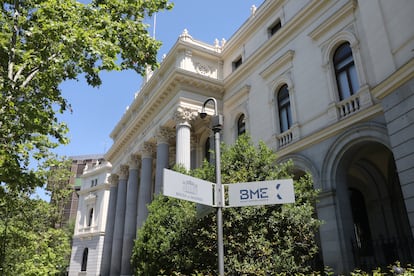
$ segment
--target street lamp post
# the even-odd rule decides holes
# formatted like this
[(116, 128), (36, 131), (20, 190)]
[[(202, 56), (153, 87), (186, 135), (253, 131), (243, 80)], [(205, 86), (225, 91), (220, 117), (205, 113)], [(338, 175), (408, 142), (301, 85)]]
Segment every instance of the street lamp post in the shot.
[(218, 114), (217, 107), (217, 101), (214, 97), (209, 97), (204, 103), (202, 107), (200, 114), (200, 118), (203, 119), (207, 116), (205, 109), (206, 104), (210, 101), (212, 101), (214, 105), (214, 114), (212, 118), (212, 129), (214, 133), (215, 141), (215, 164), (216, 179), (215, 196), (215, 200), (217, 211), (217, 224), (218, 246), (218, 268), (220, 276), (224, 276), (224, 255), (223, 232), (223, 226), (222, 209), (224, 205), (224, 195), (223, 188), (221, 182), (220, 140), (220, 131), (222, 130), (223, 122), (223, 116), (220, 114)]

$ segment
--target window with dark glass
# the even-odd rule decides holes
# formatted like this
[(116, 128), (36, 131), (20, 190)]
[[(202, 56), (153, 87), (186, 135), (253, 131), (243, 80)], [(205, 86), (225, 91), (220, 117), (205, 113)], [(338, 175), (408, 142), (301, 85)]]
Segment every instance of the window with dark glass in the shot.
[(245, 115), (243, 114), (241, 114), (238, 119), (237, 124), (237, 132), (238, 136), (239, 136), (245, 133), (246, 131), (245, 119)]
[(288, 86), (285, 83), (279, 90), (277, 96), (277, 100), (279, 115), (280, 129), (281, 133), (286, 131), (291, 127), (292, 123), (292, 119), (289, 94)]
[(233, 61), (232, 65), (233, 69), (234, 70), (241, 66), (242, 64), (242, 58), (241, 56), (238, 58), (234, 61)]
[(335, 52), (333, 58), (334, 67), (340, 100), (344, 100), (354, 94), (359, 90), (359, 85), (355, 66), (351, 48), (348, 42), (339, 46)]
[(81, 267), (81, 271), (86, 271), (87, 269), (88, 253), (88, 248), (85, 248), (83, 252), (82, 259)]
[(281, 24), (280, 20), (278, 20), (268, 28), (268, 33), (269, 37), (273, 36), (280, 28), (281, 30)]
[(89, 213), (88, 224), (87, 226), (90, 227), (92, 225), (93, 215), (93, 208), (91, 208)]

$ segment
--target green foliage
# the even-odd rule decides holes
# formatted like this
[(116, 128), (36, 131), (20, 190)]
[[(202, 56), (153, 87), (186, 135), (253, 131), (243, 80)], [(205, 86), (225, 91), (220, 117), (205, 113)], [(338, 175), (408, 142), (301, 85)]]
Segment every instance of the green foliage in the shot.
[(49, 156), (49, 151), (61, 143), (67, 143), (67, 128), (65, 124), (58, 121), (56, 114), (65, 112), (70, 107), (59, 91), (59, 84), (66, 80), (77, 79), (80, 74), (85, 77), (89, 85), (98, 86), (102, 83), (98, 73), (104, 70), (118, 70), (131, 69), (140, 74), (144, 74), (146, 66), (157, 67), (156, 54), (161, 44), (148, 34), (147, 27), (143, 22), (144, 17), (163, 9), (169, 9), (173, 6), (166, 0), (135, 1), (113, 0), (94, 0), (87, 5), (74, 0), (4, 0), (0, 2), (0, 158), (0, 182), (15, 186), (18, 190), (35, 187), (43, 184), (44, 179), (31, 170), (29, 165), (31, 158), (41, 160)]
[(194, 204), (189, 202), (161, 196), (156, 197), (149, 207), (150, 215), (141, 229), (138, 234), (133, 255), (134, 265), (138, 271), (143, 271), (137, 275), (171, 275), (174, 270), (179, 271), (191, 271), (192, 266), (191, 261), (191, 253), (193, 245), (187, 237), (191, 235), (190, 230), (187, 226), (192, 224), (195, 216), (195, 208)]
[(25, 193), (8, 191), (2, 186), (0, 192), (0, 275), (62, 275), (65, 271), (68, 264), (70, 249), (70, 238), (73, 233), (69, 233), (65, 228), (57, 229), (51, 227), (51, 218), (53, 213), (50, 204), (42, 200), (31, 198), (29, 194)]
[[(317, 192), (313, 188), (312, 178), (307, 174), (294, 182), (296, 199), (295, 204), (230, 208), (223, 210), (225, 259), (226, 275), (275, 275), (282, 273), (289, 275), (297, 273), (310, 273), (309, 262), (318, 251), (314, 235), (321, 223), (314, 217)], [(194, 214), (194, 204), (179, 200), (159, 196), (150, 206), (149, 216), (143, 227), (139, 230), (132, 259), (137, 275), (173, 275), (173, 273), (212, 275), (216, 274), (217, 260), (217, 233), (216, 218), (214, 213), (199, 219)], [(291, 177), (293, 163), (277, 164), (275, 155), (262, 141), (255, 147), (249, 137), (244, 136), (238, 139), (235, 145), (222, 147), (221, 165), (222, 169), (222, 183), (246, 182), (278, 179)], [(214, 182), (214, 167), (205, 162), (201, 168), (188, 172), (193, 176)]]

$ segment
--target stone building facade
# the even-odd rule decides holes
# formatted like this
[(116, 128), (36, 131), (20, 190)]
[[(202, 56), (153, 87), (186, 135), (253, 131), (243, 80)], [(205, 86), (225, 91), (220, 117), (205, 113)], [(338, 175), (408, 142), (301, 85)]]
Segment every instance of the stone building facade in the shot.
[(110, 178), (112, 167), (110, 163), (101, 158), (94, 163), (90, 163), (86, 165), (80, 178), (81, 186), (78, 192), (79, 199), (75, 225), (69, 271), (69, 275), (100, 275), (100, 271), (101, 265), (104, 241), (110, 189)]
[[(156, 72), (149, 72), (141, 89), (110, 135), (114, 142), (105, 157), (112, 165), (112, 179), (101, 275), (131, 275), (130, 258), (136, 231), (142, 224), (148, 213), (146, 206), (156, 194), (162, 191), (162, 170), (178, 163), (189, 169), (199, 166), (208, 152), (212, 135), (209, 122), (198, 117), (204, 101), (209, 97), (217, 98), (219, 113), (224, 115), (223, 141), (231, 145), (241, 132), (248, 132), (255, 141), (262, 140), (276, 152), (281, 162), (290, 159), (294, 161), (296, 174), (311, 173), (314, 180), (314, 187), (321, 190), (317, 211), (318, 217), (324, 221), (319, 232), (323, 263), (339, 273), (350, 271), (355, 267), (390, 263), (397, 259), (403, 261), (413, 261), (414, 194), (414, 49), (414, 2), (407, 0), (390, 1), (384, 0), (359, 1), (355, 0), (311, 1), (267, 0), (258, 9), (252, 9), (252, 14), (228, 41), (217, 41), (212, 45), (196, 40), (185, 29)], [(213, 107), (207, 104), (207, 112), (213, 115)]]

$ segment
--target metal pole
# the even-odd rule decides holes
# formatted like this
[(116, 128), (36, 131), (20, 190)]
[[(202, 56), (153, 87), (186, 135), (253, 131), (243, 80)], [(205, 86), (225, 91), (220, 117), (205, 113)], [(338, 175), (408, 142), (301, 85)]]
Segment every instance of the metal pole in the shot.
[(224, 276), (224, 255), (223, 232), (223, 224), (222, 209), (224, 206), (224, 194), (223, 187), (221, 183), (221, 172), (220, 149), (220, 132), (222, 128), (223, 123), (223, 119), (222, 115), (218, 114), (217, 102), (215, 98), (211, 97), (204, 102), (202, 109), (199, 116), (203, 119), (207, 116), (205, 109), (206, 104), (211, 100), (214, 104), (214, 115), (212, 119), (212, 129), (214, 133), (215, 143), (215, 158), (216, 164), (215, 168), (216, 174), (215, 202), (217, 207), (217, 228), (218, 250), (218, 270), (220, 276)]
[(220, 152), (220, 135), (219, 130), (215, 130), (215, 149), (216, 171), (216, 191), (217, 213), (217, 223), (218, 245), (218, 268), (220, 276), (224, 276), (224, 255), (223, 232), (223, 227), (222, 208), (224, 205), (224, 199), (223, 195), (224, 195), (222, 188), (221, 179), (221, 175)]

